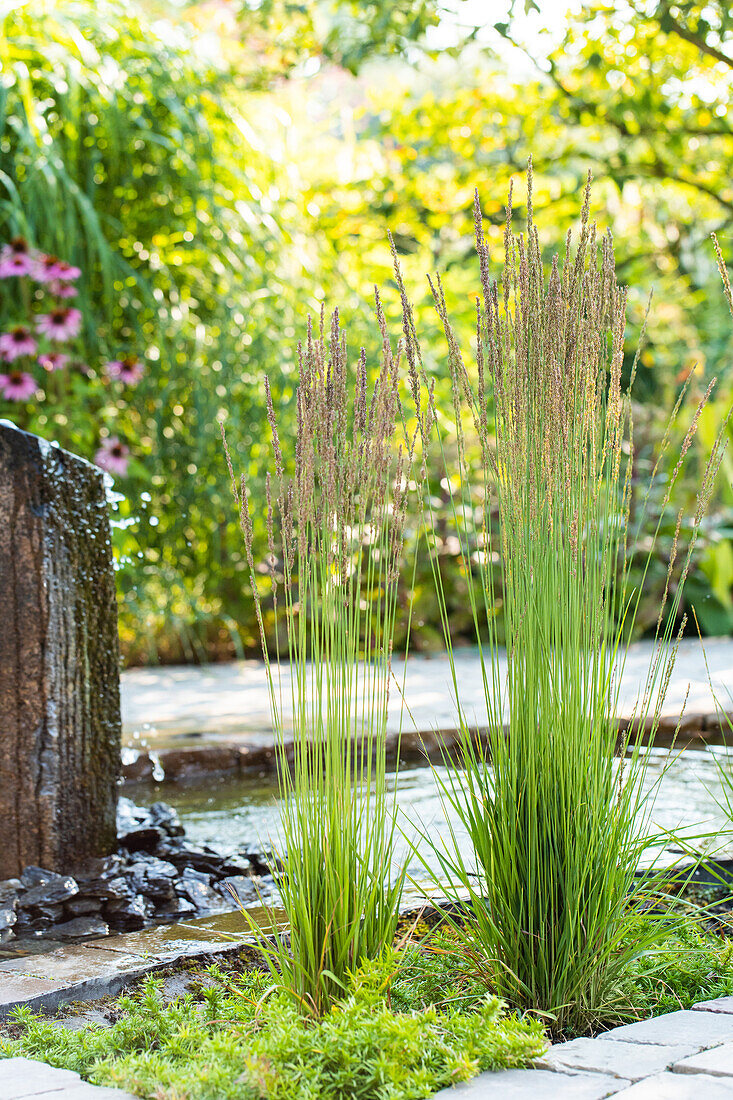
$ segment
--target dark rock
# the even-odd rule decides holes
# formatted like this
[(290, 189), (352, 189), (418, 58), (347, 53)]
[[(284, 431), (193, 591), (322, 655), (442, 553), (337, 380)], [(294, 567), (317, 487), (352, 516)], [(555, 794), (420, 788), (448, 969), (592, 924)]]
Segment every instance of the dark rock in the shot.
[(5, 930), (12, 928), (17, 922), (17, 916), (14, 908), (10, 907), (6, 908), (0, 908), (0, 933)]
[(29, 919), (34, 920), (40, 918), (48, 918), (52, 923), (61, 920), (63, 917), (64, 907), (61, 903), (57, 905), (43, 905), (35, 906), (27, 912)]
[(251, 874), (262, 876), (266, 876), (271, 874), (274, 868), (279, 868), (280, 862), (273, 853), (267, 852), (261, 853), (249, 851), (239, 853), (246, 858), (251, 866)]
[(12, 905), (16, 903), (18, 894), (22, 891), (22, 884), (20, 879), (13, 878), (0, 881), (0, 905), (8, 903)]
[(206, 910), (220, 911), (227, 908), (221, 895), (214, 889), (205, 883), (189, 877), (183, 877), (176, 891), (180, 897), (186, 897), (195, 905), (198, 910)]
[(131, 883), (134, 890), (158, 902), (171, 900), (175, 897), (174, 882), (178, 875), (177, 869), (173, 865), (162, 860), (157, 859), (152, 861), (142, 862), (137, 862), (131, 865)]
[(183, 880), (190, 880), (205, 884), (207, 886), (211, 884), (211, 875), (205, 872), (196, 870), (191, 868), (185, 868), (182, 873), (181, 878)]
[(174, 920), (191, 915), (198, 911), (195, 904), (187, 898), (176, 896), (174, 899), (156, 908), (155, 915), (157, 919), (170, 920)]
[(104, 920), (99, 917), (82, 916), (54, 926), (51, 931), (51, 936), (63, 939), (81, 939), (109, 935), (110, 927)]
[(89, 897), (79, 896), (68, 901), (64, 906), (64, 915), (68, 917), (78, 917), (101, 913), (102, 901), (99, 897)]
[(114, 877), (118, 874), (124, 862), (120, 855), (116, 854), (86, 861), (82, 869), (75, 876), (82, 890), (87, 882)]
[(123, 900), (114, 900), (107, 903), (105, 907), (104, 914), (113, 929), (123, 931), (132, 931), (141, 929), (147, 924), (148, 920), (154, 913), (154, 906), (141, 895)]
[(251, 876), (254, 872), (251, 861), (245, 857), (239, 858), (228, 858), (220, 865), (220, 871), (221, 875), (229, 877), (234, 876)]
[(132, 891), (123, 874), (107, 879), (103, 878), (86, 882), (83, 887), (83, 893), (85, 897), (95, 897), (104, 901), (113, 900), (129, 899), (132, 895)]
[(250, 876), (236, 875), (227, 878), (217, 883), (215, 888), (230, 905), (237, 904), (237, 898), (243, 906), (255, 900), (258, 896), (257, 889)]
[(126, 782), (132, 782), (149, 781), (153, 779), (156, 768), (156, 762), (149, 752), (138, 752), (133, 758), (128, 760), (122, 764), (121, 773), (122, 779)]
[(45, 916), (30, 918), (23, 915), (19, 915), (15, 931), (18, 935), (25, 934), (29, 932), (39, 932), (49, 930), (53, 925), (54, 922), (51, 917)]
[(55, 872), (35, 866), (28, 866), (23, 871), (21, 875), (21, 883), (27, 889), (47, 884), (55, 880), (62, 878), (63, 876)]
[(118, 839), (121, 846), (129, 852), (146, 851), (153, 853), (164, 836), (162, 829), (153, 826), (135, 829), (120, 835)]
[(168, 859), (181, 871), (189, 867), (221, 878), (221, 866), (226, 862), (225, 857), (206, 849), (185, 847), (168, 855)]
[(25, 910), (36, 906), (51, 905), (63, 902), (78, 894), (79, 888), (75, 879), (70, 876), (58, 876), (52, 880), (29, 889), (19, 897), (19, 906)]
[(209, 746), (193, 749), (168, 749), (158, 752), (158, 760), (167, 780), (175, 782), (197, 776), (203, 776), (209, 773), (239, 772), (241, 755), (238, 746), (222, 746)]
[(149, 807), (149, 813), (151, 821), (153, 825), (162, 828), (169, 837), (185, 836), (185, 831), (181, 823), (177, 812), (174, 808), (163, 802), (156, 802)]

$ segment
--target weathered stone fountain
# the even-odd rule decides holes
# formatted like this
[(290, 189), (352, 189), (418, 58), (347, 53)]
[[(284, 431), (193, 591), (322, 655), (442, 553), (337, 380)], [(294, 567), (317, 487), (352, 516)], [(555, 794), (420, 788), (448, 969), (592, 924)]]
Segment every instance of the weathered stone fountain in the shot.
[(116, 598), (106, 489), (102, 472), (92, 464), (0, 420), (0, 952), (13, 941), (20, 951), (32, 938), (82, 939), (234, 907), (233, 895), (251, 900), (257, 894), (250, 876), (270, 871), (255, 853), (224, 853), (189, 846), (175, 810), (159, 801), (144, 809), (118, 796), (121, 732)]
[(102, 472), (91, 464), (15, 427), (8, 421), (0, 421), (0, 820), (1, 824), (0, 879), (19, 875), (28, 864), (66, 873), (92, 856), (106, 855), (116, 848), (117, 779), (120, 765), (120, 719), (117, 617), (107, 500)]

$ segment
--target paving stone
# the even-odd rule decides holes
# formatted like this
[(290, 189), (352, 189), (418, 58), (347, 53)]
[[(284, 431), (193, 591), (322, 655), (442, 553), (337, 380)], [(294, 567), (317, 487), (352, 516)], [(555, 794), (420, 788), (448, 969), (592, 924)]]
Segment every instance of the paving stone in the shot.
[(611, 1041), (622, 1040), (634, 1043), (650, 1043), (670, 1046), (681, 1045), (688, 1045), (700, 1050), (728, 1041), (733, 1041), (733, 1018), (725, 1014), (681, 1010), (666, 1015), (612, 1029), (604, 1033), (604, 1039)]
[(434, 1096), (432, 1100), (521, 1100), (599, 1100), (616, 1094), (628, 1084), (626, 1080), (601, 1074), (567, 1074), (538, 1069), (531, 1070), (509, 1070), (484, 1073), (469, 1081), (441, 1091)]
[(61, 948), (47, 954), (0, 961), (0, 983), (4, 983), (4, 978), (7, 973), (20, 974), (71, 984), (122, 971), (140, 969), (141, 959), (139, 955), (107, 951), (96, 947), (92, 952), (83, 945)]
[(655, 1044), (642, 1044), (620, 1041), (608, 1041), (602, 1037), (597, 1039), (581, 1038), (553, 1046), (535, 1065), (539, 1068), (606, 1073), (633, 1081), (661, 1072), (679, 1061), (698, 1052), (695, 1046), (670, 1046)]
[(646, 1078), (617, 1093), (613, 1100), (730, 1100), (733, 1095), (733, 1081), (705, 1074), (690, 1075), (674, 1073), (663, 1073)]
[(39, 1007), (45, 997), (64, 990), (65, 983), (46, 980), (22, 974), (3, 973), (0, 979), (0, 1020), (6, 1018), (15, 1007), (20, 1003), (26, 1004), (33, 1008)]
[(77, 1073), (55, 1067), (28, 1058), (17, 1057), (0, 1060), (0, 1097), (4, 1100), (31, 1100), (35, 1098), (53, 1100), (137, 1100), (132, 1094), (112, 1088), (95, 1086), (83, 1081)]
[(733, 996), (729, 996), (700, 1002), (693, 1006), (693, 1011), (700, 1011), (727, 1014), (733, 1015)]
[[(53, 1095), (52, 1089), (60, 1090), (80, 1084), (81, 1080), (77, 1073), (48, 1066), (44, 1063), (21, 1057), (0, 1060), (0, 1095), (3, 1100), (14, 1100), (46, 1094)], [(64, 1093), (57, 1090), (56, 1095), (61, 1097)]]
[(113, 1088), (96, 1086), (83, 1082), (75, 1086), (56, 1091), (39, 1094), (38, 1100), (138, 1100), (132, 1094)]
[(733, 1078), (733, 1043), (727, 1043), (699, 1053), (676, 1062), (672, 1068), (675, 1073), (701, 1073), (716, 1076)]

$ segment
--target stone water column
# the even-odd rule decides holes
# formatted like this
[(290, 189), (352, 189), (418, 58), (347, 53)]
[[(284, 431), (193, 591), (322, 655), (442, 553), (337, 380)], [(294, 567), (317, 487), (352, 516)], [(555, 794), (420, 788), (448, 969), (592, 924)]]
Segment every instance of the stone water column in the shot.
[(0, 420), (0, 879), (15, 876), (30, 863), (55, 871), (70, 871), (89, 857), (111, 853), (116, 841), (115, 817), (120, 756), (120, 715), (117, 616), (108, 511), (102, 471), (91, 464), (5, 422)]

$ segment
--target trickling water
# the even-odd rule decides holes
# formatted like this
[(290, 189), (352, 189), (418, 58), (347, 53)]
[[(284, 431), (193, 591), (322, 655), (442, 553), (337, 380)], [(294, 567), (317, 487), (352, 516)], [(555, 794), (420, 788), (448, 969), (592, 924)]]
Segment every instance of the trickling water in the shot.
[[(281, 804), (274, 776), (188, 783), (184, 787), (166, 786), (164, 796), (178, 811), (190, 842), (228, 849), (240, 847), (263, 850), (278, 842)], [(717, 801), (723, 801), (723, 787), (714, 754), (722, 754), (722, 762), (730, 772), (733, 767), (733, 754), (718, 748), (670, 754), (667, 750), (651, 750), (646, 780), (647, 790), (659, 781), (651, 816), (656, 831), (718, 833), (714, 849), (727, 842), (726, 833), (733, 828)], [(419, 858), (410, 852), (410, 841), (416, 842), (420, 851), (430, 862), (430, 844), (420, 839), (421, 833), (435, 843), (450, 842), (451, 831), (466, 856), (469, 850), (468, 837), (454, 811), (446, 811), (439, 786), (449, 778), (446, 768), (411, 767), (402, 769), (397, 778), (397, 796), (400, 831), (396, 839), (396, 862), (407, 860), (409, 874), (421, 883), (426, 881), (426, 871)], [(150, 802), (161, 795), (150, 792)], [(146, 800), (137, 794), (137, 801)]]

